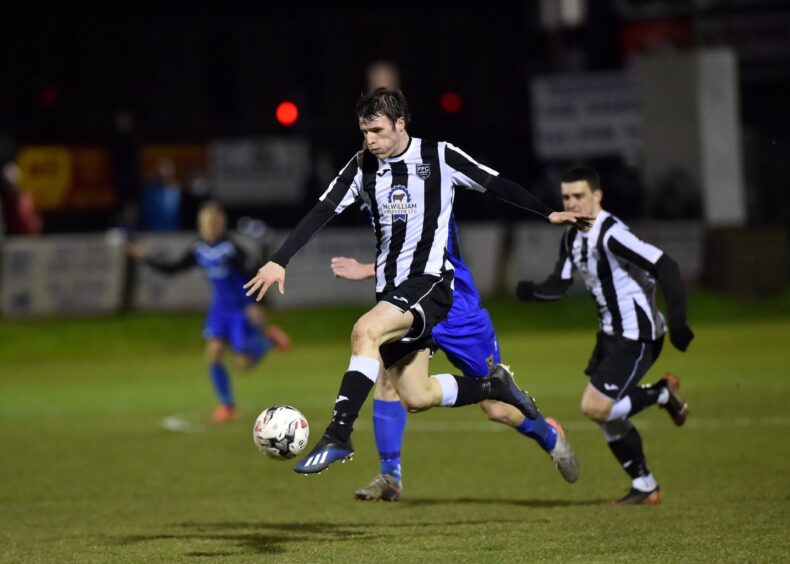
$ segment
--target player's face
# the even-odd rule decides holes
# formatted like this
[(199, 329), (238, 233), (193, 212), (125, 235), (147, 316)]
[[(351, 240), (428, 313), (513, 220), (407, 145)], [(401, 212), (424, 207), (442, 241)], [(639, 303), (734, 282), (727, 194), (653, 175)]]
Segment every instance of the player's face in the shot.
[(600, 203), (603, 193), (599, 190), (592, 190), (587, 181), (575, 181), (577, 182), (562, 183), (561, 188), (564, 210), (579, 213), (593, 217), (597, 216), (601, 209)]
[(226, 225), (225, 216), (217, 212), (207, 211), (200, 214), (198, 218), (198, 227), (201, 238), (207, 242), (212, 243), (218, 240), (225, 230)]
[(379, 159), (385, 159), (400, 154), (406, 147), (408, 143), (408, 135), (405, 130), (405, 122), (403, 118), (399, 118), (393, 123), (390, 119), (385, 116), (378, 116), (371, 120), (360, 120), (359, 125), (361, 131), (364, 137), (367, 148)]

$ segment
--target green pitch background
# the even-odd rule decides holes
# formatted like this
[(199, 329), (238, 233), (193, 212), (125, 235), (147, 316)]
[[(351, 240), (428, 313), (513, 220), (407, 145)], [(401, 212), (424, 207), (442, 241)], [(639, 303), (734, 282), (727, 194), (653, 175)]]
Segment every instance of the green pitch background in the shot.
[[(489, 304), (505, 356), (521, 382), (536, 396), (545, 414), (562, 419), (579, 454), (582, 474), (578, 484), (566, 485), (538, 447), (511, 430), (486, 421), (476, 407), (437, 410), (409, 417), (403, 456), (405, 496), (400, 504), (355, 502), (352, 493), (378, 471), (368, 402), (355, 432), (356, 460), (311, 478), (293, 474), (290, 464), (271, 461), (258, 454), (251, 441), (251, 424), (259, 411), (275, 402), (295, 405), (309, 417), (314, 440), (324, 428), (348, 357), (347, 335), (359, 309), (277, 312), (271, 318), (290, 332), (296, 344), (290, 353), (275, 352), (251, 373), (233, 375), (242, 415), (239, 421), (190, 433), (164, 431), (162, 419), (173, 415), (202, 426), (214, 406), (200, 343), (201, 314), (141, 315), (92, 320), (0, 322), (0, 562), (295, 562), (666, 561), (773, 561), (790, 559), (790, 296), (747, 304), (700, 293), (691, 299), (690, 318), (697, 337), (687, 355), (668, 347), (647, 379), (653, 380), (667, 369), (678, 373), (692, 413), (686, 428), (674, 428), (666, 414), (654, 408), (637, 417), (651, 468), (665, 491), (662, 506), (613, 508), (607, 502), (623, 494), (629, 482), (610, 454), (597, 427), (581, 418), (577, 405), (585, 382), (582, 372), (594, 342), (594, 310), (589, 299), (531, 305), (498, 300)], [(450, 367), (442, 356), (432, 366), (437, 373)]]

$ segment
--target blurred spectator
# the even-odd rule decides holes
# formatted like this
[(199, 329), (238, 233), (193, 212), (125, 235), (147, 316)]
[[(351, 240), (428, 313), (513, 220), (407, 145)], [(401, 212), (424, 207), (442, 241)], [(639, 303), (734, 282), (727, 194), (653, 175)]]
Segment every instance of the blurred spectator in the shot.
[(6, 233), (10, 235), (28, 235), (41, 233), (43, 223), (40, 214), (36, 211), (32, 193), (19, 187), (21, 172), (16, 163), (12, 161), (7, 163), (3, 166), (2, 177), (0, 181), (0, 206), (2, 210)]
[(164, 159), (159, 162), (157, 169), (157, 176), (151, 183), (147, 185), (143, 193), (142, 210), (143, 228), (152, 231), (173, 231), (181, 229), (182, 188), (177, 179), (175, 163), (169, 159)]
[(379, 61), (370, 64), (367, 68), (367, 88), (369, 93), (377, 88), (382, 87), (389, 89), (400, 89), (400, 74), (397, 66), (393, 63), (385, 61)]
[(129, 110), (119, 110), (115, 116), (111, 150), (114, 163), (115, 177), (115, 184), (117, 192), (116, 200), (119, 210), (123, 210), (129, 202), (135, 203), (139, 200), (141, 183), (140, 174), (139, 152), (141, 144), (134, 115)]

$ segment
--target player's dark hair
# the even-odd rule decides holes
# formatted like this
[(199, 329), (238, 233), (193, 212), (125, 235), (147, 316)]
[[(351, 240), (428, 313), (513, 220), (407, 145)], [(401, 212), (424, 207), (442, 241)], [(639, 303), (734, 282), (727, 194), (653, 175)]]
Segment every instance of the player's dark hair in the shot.
[(389, 118), (393, 123), (399, 118), (403, 118), (407, 126), (410, 120), (410, 115), (406, 98), (400, 90), (391, 90), (384, 87), (380, 87), (370, 93), (361, 96), (356, 105), (355, 110), (359, 119), (365, 121), (369, 121), (374, 119), (379, 116), (383, 116)]
[(601, 190), (600, 178), (596, 170), (590, 167), (584, 166), (575, 166), (564, 172), (561, 178), (561, 183), (569, 183), (581, 181), (585, 181), (593, 191), (597, 190)]

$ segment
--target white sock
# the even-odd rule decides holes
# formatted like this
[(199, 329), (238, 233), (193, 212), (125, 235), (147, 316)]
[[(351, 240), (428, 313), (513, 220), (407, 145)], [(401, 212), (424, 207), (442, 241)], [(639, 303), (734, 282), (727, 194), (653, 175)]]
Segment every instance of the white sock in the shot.
[(350, 361), (349, 366), (347, 371), (356, 371), (361, 373), (373, 382), (375, 383), (379, 374), (380, 364), (380, 360), (362, 356), (352, 355)]
[(454, 405), (457, 399), (458, 391), (458, 384), (454, 376), (450, 374), (437, 374), (430, 377), (437, 381), (441, 386), (442, 394), (441, 406), (449, 407)]
[(660, 392), (657, 400), (657, 404), (660, 405), (666, 405), (669, 399), (669, 390), (667, 387), (663, 387)]
[(649, 492), (655, 490), (658, 486), (657, 482), (651, 473), (646, 476), (639, 477), (632, 480), (632, 486), (633, 488), (643, 492)]
[(610, 411), (607, 421), (611, 421), (625, 418), (631, 410), (632, 406), (630, 397), (626, 396), (613, 405)]

